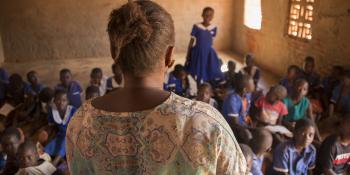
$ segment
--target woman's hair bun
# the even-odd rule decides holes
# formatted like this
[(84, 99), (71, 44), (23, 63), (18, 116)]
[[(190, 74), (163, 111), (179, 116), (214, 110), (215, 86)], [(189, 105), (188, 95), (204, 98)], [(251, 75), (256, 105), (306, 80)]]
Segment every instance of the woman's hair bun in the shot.
[[(113, 33), (113, 36), (110, 36), (110, 39), (114, 41), (118, 45), (116, 49), (119, 51), (125, 46), (135, 40), (146, 42), (150, 39), (153, 32), (153, 29), (146, 17), (139, 4), (131, 0), (129, 0), (128, 3), (119, 9), (113, 10), (110, 16), (110, 21), (107, 29), (109, 33)], [(118, 57), (119, 53), (114, 56)]]

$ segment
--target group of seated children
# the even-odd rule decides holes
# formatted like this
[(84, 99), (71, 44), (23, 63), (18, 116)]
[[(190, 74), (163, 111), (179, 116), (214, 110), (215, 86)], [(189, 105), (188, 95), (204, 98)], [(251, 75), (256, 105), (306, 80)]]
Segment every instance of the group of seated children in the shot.
[[(228, 61), (228, 70), (225, 74), (225, 79), (215, 80), (198, 85), (196, 89), (188, 82), (196, 82), (194, 78), (184, 70), (181, 65), (177, 65), (177, 69), (170, 73), (169, 77), (165, 83), (164, 88), (181, 96), (210, 104), (220, 111), (231, 127), (238, 141), (242, 145), (242, 150), (247, 157), (247, 161), (252, 163), (251, 174), (255, 175), (268, 174), (310, 174), (345, 174), (350, 173), (350, 141), (349, 137), (350, 107), (350, 69), (339, 66), (334, 66), (330, 74), (323, 79), (316, 71), (315, 58), (307, 56), (302, 68), (296, 65), (288, 66), (287, 74), (279, 83), (267, 89), (262, 89), (266, 94), (261, 91), (262, 87), (258, 87), (261, 71), (254, 63), (254, 56), (250, 54), (246, 56), (246, 66), (240, 71), (236, 71), (236, 64), (232, 61)], [(192, 91), (198, 89), (196, 93)], [(323, 127), (322, 123), (327, 123)]]
[(65, 147), (66, 143), (66, 131), (68, 124), (76, 111), (81, 105), (84, 100), (83, 97), (85, 94), (85, 101), (90, 99), (103, 95), (123, 86), (123, 77), (120, 69), (115, 63), (112, 67), (114, 75), (109, 78), (105, 78), (101, 68), (93, 68), (90, 75), (90, 82), (83, 95), (83, 89), (78, 81), (73, 80), (72, 73), (69, 69), (62, 69), (59, 73), (60, 82), (53, 88), (44, 85), (40, 83), (37, 72), (31, 71), (27, 73), (27, 82), (25, 82), (19, 74), (13, 74), (9, 77), (6, 69), (0, 68), (0, 79), (0, 100), (1, 104), (0, 115), (0, 130), (1, 136), (0, 159), (0, 175), (10, 175), (14, 174), (19, 175), (34, 175), (69, 174), (66, 161), (66, 151)]
[[(330, 75), (322, 79), (316, 71), (314, 58), (307, 57), (303, 68), (293, 65), (288, 67), (287, 74), (279, 83), (267, 89), (258, 88), (261, 71), (254, 63), (254, 56), (250, 54), (246, 58), (246, 66), (240, 71), (236, 72), (236, 64), (232, 60), (228, 64), (228, 71), (224, 73), (226, 79), (215, 79), (209, 82), (199, 84), (194, 77), (187, 73), (183, 65), (176, 65), (173, 71), (168, 74), (164, 86), (165, 90), (172, 91), (178, 95), (209, 104), (220, 111), (231, 127), (239, 143), (249, 165), (248, 169), (253, 175), (270, 174), (286, 174), (295, 175), (312, 173), (317, 174), (349, 174), (350, 155), (350, 71), (340, 66), (334, 66)], [(0, 174), (67, 174), (68, 170), (66, 162), (65, 138), (67, 125), (84, 100), (88, 100), (103, 95), (123, 86), (124, 82), (121, 68), (114, 64), (112, 68), (113, 76), (106, 78), (101, 68), (94, 68), (91, 72), (89, 85), (85, 90), (85, 99), (82, 98), (83, 89), (78, 81), (73, 80), (72, 73), (69, 69), (62, 69), (59, 73), (60, 83), (51, 88), (40, 83), (37, 72), (33, 71), (28, 72), (26, 83), (19, 74), (13, 74), (9, 76), (5, 69), (0, 69), (0, 131), (1, 135), (0, 164)], [(330, 131), (324, 132), (321, 122), (326, 122)], [(262, 93), (265, 89), (266, 94)]]

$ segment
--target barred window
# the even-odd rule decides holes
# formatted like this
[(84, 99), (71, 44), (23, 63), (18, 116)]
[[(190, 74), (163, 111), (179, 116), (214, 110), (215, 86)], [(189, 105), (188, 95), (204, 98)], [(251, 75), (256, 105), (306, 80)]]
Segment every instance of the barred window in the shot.
[(313, 19), (314, 1), (316, 0), (291, 0), (290, 7), (289, 19), (288, 28), (288, 35), (292, 37), (299, 38), (307, 40), (311, 40), (312, 38), (312, 23)]

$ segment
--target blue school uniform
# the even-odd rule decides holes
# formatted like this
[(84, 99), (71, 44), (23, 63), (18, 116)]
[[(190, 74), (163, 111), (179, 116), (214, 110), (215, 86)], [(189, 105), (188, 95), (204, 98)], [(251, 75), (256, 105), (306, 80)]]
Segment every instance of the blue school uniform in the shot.
[(279, 83), (280, 85), (284, 86), (287, 90), (288, 95), (291, 95), (293, 91), (293, 82), (290, 82), (287, 78), (283, 78)]
[(264, 175), (262, 171), (263, 159), (265, 158), (262, 156), (258, 157), (258, 156), (255, 155), (257, 154), (253, 154), (253, 165), (251, 170), (251, 174), (254, 175)]
[(6, 69), (2, 68), (0, 68), (0, 80), (3, 82), (8, 83), (9, 79), (9, 75)]
[(278, 172), (287, 173), (290, 175), (306, 175), (308, 171), (309, 170), (314, 168), (315, 167), (316, 159), (316, 150), (314, 146), (312, 145), (306, 147), (302, 153), (297, 152), (293, 141), (289, 141), (279, 144), (273, 154), (273, 167), (274, 171)]
[(60, 116), (55, 105), (53, 105), (49, 113), (49, 117), (48, 118), (49, 124), (54, 124), (58, 129), (58, 131), (55, 138), (45, 147), (45, 152), (49, 154), (51, 156), (59, 156), (64, 157), (66, 153), (65, 144), (66, 146), (66, 141), (65, 139), (66, 135), (66, 131), (68, 124), (73, 116), (76, 110), (77, 109), (73, 106), (68, 106), (63, 120)]
[(26, 86), (26, 94), (35, 95), (37, 95), (46, 87), (42, 84), (37, 84), (39, 85), (35, 88), (31, 85), (30, 84)]
[(350, 90), (347, 94), (343, 95), (341, 91), (342, 91), (343, 85), (338, 85), (338, 86), (334, 88), (331, 99), (330, 100), (331, 102), (336, 104), (337, 106), (337, 111), (341, 113), (349, 113), (350, 111)]
[(233, 92), (231, 92), (225, 99), (223, 103), (222, 109), (222, 113), (225, 118), (230, 125), (232, 124), (233, 120), (233, 118), (237, 118), (238, 116), (238, 124), (243, 125), (241, 126), (246, 126), (246, 116), (247, 116), (250, 109), (251, 103), (251, 93), (249, 93), (245, 94), (243, 98), (238, 95), (237, 93)]
[(217, 54), (213, 48), (213, 39), (217, 33), (217, 27), (211, 26), (206, 27), (201, 24), (195, 24), (192, 29), (191, 36), (196, 39), (195, 46), (191, 49), (190, 54), (190, 58), (186, 64), (186, 69), (195, 79), (199, 84), (203, 82), (208, 82), (211, 80), (218, 78), (224, 79), (224, 76), (220, 69), (221, 65)]
[[(82, 102), (81, 98), (81, 94), (83, 91), (80, 85), (77, 81), (71, 81), (67, 90), (67, 94), (70, 104), (76, 108), (79, 108), (81, 106)], [(56, 87), (56, 89), (65, 89), (65, 88), (62, 84), (58, 84)]]

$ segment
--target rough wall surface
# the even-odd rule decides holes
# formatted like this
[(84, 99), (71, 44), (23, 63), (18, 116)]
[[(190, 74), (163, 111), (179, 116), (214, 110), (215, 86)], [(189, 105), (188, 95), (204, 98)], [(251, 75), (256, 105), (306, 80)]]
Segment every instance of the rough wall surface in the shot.
[(0, 34), (0, 63), (4, 62), (5, 59), (4, 54), (3, 46), (2, 42), (1, 33)]
[(251, 52), (255, 54), (257, 58), (256, 62), (262, 67), (271, 71), (280, 76), (284, 74), (288, 65), (292, 64), (296, 64), (301, 66), (305, 56), (310, 55), (315, 57), (318, 70), (323, 74), (330, 70), (332, 65), (337, 65), (350, 66), (350, 0), (316, 0), (314, 8), (315, 15), (314, 20), (312, 25), (313, 29), (313, 37), (310, 42), (306, 42), (290, 38), (286, 35), (288, 14), (289, 10), (289, 0), (262, 0), (262, 30), (252, 30), (243, 25), (244, 0), (235, 0), (233, 39), (233, 49), (242, 55)]
[[(112, 9), (117, 7), (126, 2), (126, 0), (61, 0), (57, 1), (53, 0), (9, 0), (0, 2), (0, 31), (2, 35), (5, 59), (6, 62), (18, 62), (40, 60), (95, 57), (104, 57), (109, 56), (109, 45), (106, 30), (106, 26), (109, 14)], [(219, 34), (215, 43), (215, 47), (219, 50), (231, 49), (232, 14), (233, 0), (155, 0), (158, 2), (171, 13), (174, 19), (176, 27), (176, 43), (177, 51), (181, 52), (186, 50), (188, 44), (190, 32), (193, 24), (201, 21), (201, 10), (206, 6), (213, 6), (216, 10), (216, 15), (214, 21), (219, 26)]]

